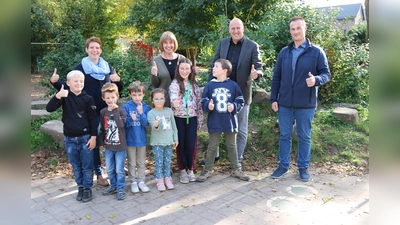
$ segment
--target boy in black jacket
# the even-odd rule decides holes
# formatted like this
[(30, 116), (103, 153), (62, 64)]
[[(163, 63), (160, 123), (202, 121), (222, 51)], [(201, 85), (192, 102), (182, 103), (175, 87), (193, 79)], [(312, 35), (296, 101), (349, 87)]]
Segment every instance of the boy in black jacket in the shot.
[(96, 146), (97, 128), (96, 111), (96, 107), (92, 97), (88, 95), (82, 90), (84, 86), (84, 75), (81, 71), (73, 70), (67, 74), (67, 80), (66, 84), (71, 88), (68, 90), (64, 89), (63, 84), (60, 90), (49, 102), (46, 107), (47, 112), (53, 112), (62, 106), (63, 110), (62, 118), (63, 126), (65, 148), (69, 159), (72, 166), (75, 178), (78, 188), (78, 195), (76, 196), (76, 200), (86, 202), (92, 200), (93, 170), (93, 150)]

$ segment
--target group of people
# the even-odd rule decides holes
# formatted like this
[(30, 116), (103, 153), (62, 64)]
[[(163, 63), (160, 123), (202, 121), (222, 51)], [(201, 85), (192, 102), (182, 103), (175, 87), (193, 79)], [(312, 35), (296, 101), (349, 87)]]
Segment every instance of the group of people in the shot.
[[(124, 167), (126, 158), (128, 158), (128, 177), (133, 193), (150, 191), (145, 182), (145, 171), (147, 136), (146, 127), (151, 126), (150, 144), (154, 154), (156, 185), (159, 191), (174, 189), (170, 168), (173, 151), (176, 150), (177, 162), (180, 172), (179, 181), (184, 184), (195, 181), (203, 182), (212, 175), (213, 164), (218, 155), (221, 134), (224, 135), (233, 177), (246, 181), (251, 178), (242, 171), (242, 160), (247, 141), (249, 111), (252, 100), (252, 83), (260, 80), (263, 74), (262, 63), (258, 44), (244, 36), (244, 24), (239, 18), (233, 18), (229, 25), (230, 37), (222, 39), (218, 45), (207, 83), (202, 93), (195, 78), (200, 69), (187, 58), (177, 53), (178, 43), (174, 34), (168, 30), (160, 36), (159, 48), (163, 52), (151, 61), (151, 82), (154, 88), (150, 95), (152, 108), (144, 102), (145, 90), (144, 85), (139, 81), (132, 82), (128, 88), (131, 100), (121, 107), (116, 104), (123, 85), (116, 71), (101, 56), (101, 40), (96, 37), (89, 38), (86, 43), (86, 50), (88, 54), (74, 70), (68, 73), (66, 82), (60, 82), (56, 70), (50, 80), (58, 92), (49, 102), (46, 109), (51, 112), (62, 106), (63, 110), (64, 138), (66, 151), (72, 166), (78, 188), (77, 200), (85, 202), (92, 200), (93, 170), (96, 174), (99, 185), (108, 186), (108, 181), (102, 175), (99, 146), (104, 147), (106, 167), (111, 186), (101, 194), (105, 195), (116, 194), (118, 200), (124, 199), (126, 181)], [(318, 87), (329, 81), (330, 73), (325, 53), (321, 48), (314, 45), (305, 37), (306, 23), (302, 17), (294, 17), (288, 22), (293, 41), (281, 50), (276, 61), (271, 88), (271, 105), (273, 110), (278, 113), (280, 131), (278, 168), (272, 173), (271, 177), (277, 179), (288, 173), (290, 165), (291, 135), (295, 122), (299, 140), (297, 165), (301, 181), (310, 181), (308, 170), (311, 148), (311, 125), (316, 108)], [(197, 149), (197, 133), (204, 123), (203, 112), (208, 113), (207, 122), (209, 141), (203, 170), (197, 178), (194, 174)]]

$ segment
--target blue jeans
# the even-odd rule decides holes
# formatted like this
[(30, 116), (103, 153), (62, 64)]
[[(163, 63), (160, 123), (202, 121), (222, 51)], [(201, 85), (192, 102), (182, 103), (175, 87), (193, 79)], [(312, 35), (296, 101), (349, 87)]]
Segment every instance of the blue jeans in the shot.
[(311, 135), (312, 121), (314, 117), (315, 112), (315, 108), (307, 109), (290, 108), (279, 106), (278, 116), (279, 122), (280, 135), (279, 144), (279, 165), (287, 169), (290, 167), (290, 154), (292, 145), (292, 141), (293, 125), (296, 120), (296, 129), (298, 140), (298, 153), (297, 164), (298, 168), (308, 168), (310, 159), (311, 147)]
[(119, 190), (126, 188), (125, 187), (126, 180), (125, 179), (126, 173), (125, 175), (124, 167), (126, 156), (126, 150), (118, 151), (113, 151), (105, 149), (105, 155), (106, 167), (109, 180), (110, 178), (111, 187), (116, 187), (118, 191)]
[(89, 133), (78, 137), (74, 137), (64, 136), (65, 149), (72, 167), (76, 182), (78, 187), (91, 188), (93, 185), (93, 151), (89, 150), (87, 146), (87, 143), (91, 137)]
[(101, 164), (100, 154), (99, 143), (100, 125), (100, 117), (101, 116), (97, 115), (97, 130), (96, 147), (92, 150), (94, 155), (93, 158), (94, 167), (94, 171), (97, 176), (103, 174), (103, 170)]
[(171, 171), (170, 167), (172, 155), (172, 145), (166, 146), (154, 145), (156, 146), (152, 146), (152, 148), (154, 153), (155, 163), (155, 171), (156, 179), (159, 179), (167, 177), (171, 177)]

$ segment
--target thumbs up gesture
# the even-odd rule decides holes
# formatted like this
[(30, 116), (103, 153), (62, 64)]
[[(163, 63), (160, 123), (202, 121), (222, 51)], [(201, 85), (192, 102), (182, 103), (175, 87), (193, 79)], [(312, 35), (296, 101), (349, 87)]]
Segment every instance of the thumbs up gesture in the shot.
[(159, 124), (159, 117), (157, 116), (154, 122), (154, 127), (157, 128), (158, 128)]
[(233, 111), (234, 107), (232, 103), (228, 102), (227, 107), (229, 113), (231, 113)]
[(214, 108), (214, 104), (212, 99), (211, 99), (208, 106), (209, 110), (211, 110), (211, 112)]
[(153, 76), (157, 76), (158, 70), (157, 65), (155, 61), (153, 61), (153, 65), (151, 69), (151, 73)]
[(258, 78), (258, 74), (256, 68), (255, 70), (254, 64), (252, 64), (251, 71), (251, 76), (253, 80), (256, 80)]
[(59, 80), (59, 75), (57, 73), (57, 69), (55, 68), (53, 73), (50, 79), (50, 82), (54, 84), (55, 83)]
[(312, 87), (314, 86), (316, 81), (315, 82), (315, 78), (311, 72), (308, 73), (309, 78), (306, 79), (306, 82), (308, 87)]
[(68, 95), (68, 90), (64, 89), (64, 85), (62, 85), (60, 91), (56, 94), (56, 98), (61, 99), (63, 97), (67, 97)]
[(114, 69), (113, 74), (110, 75), (110, 80), (114, 82), (119, 82), (120, 81), (120, 77), (119, 76), (116, 72), (116, 69)]

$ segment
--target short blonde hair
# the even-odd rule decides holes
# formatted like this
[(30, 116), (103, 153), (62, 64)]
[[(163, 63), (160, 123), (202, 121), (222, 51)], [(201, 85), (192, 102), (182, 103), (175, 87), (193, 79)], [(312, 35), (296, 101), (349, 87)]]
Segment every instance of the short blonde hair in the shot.
[(174, 51), (173, 49), (174, 53), (178, 48), (178, 44), (177, 40), (175, 36), (172, 32), (168, 31), (166, 31), (161, 35), (159, 43), (159, 49), (162, 51), (164, 51), (163, 47), (163, 43), (167, 40), (172, 40), (174, 43)]
[(76, 75), (79, 76), (79, 77), (84, 79), (85, 77), (85, 76), (81, 71), (77, 70), (74, 70), (70, 71), (67, 75), (67, 81), (69, 81), (72, 77)]
[(102, 87), (101, 91), (102, 93), (102, 97), (104, 97), (106, 92), (111, 93), (115, 93), (118, 98), (119, 98), (119, 94), (117, 85), (113, 83), (107, 82), (109, 83), (105, 83)]

